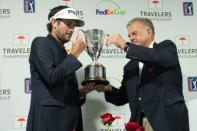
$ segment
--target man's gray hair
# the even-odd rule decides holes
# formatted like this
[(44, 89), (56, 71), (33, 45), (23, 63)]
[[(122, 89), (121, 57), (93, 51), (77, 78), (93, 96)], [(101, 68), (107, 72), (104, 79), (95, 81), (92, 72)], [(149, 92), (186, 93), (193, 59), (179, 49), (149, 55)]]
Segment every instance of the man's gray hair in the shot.
[(132, 23), (137, 22), (139, 22), (145, 25), (146, 26), (150, 27), (153, 33), (153, 35), (155, 35), (154, 26), (151, 20), (147, 18), (135, 18), (131, 20), (130, 20), (127, 25), (127, 29)]

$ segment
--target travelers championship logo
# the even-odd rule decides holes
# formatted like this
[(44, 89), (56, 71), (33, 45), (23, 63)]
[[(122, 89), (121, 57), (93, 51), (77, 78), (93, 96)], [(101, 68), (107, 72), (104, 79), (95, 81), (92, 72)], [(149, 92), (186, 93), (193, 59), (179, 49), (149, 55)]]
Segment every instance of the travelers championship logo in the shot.
[(180, 35), (176, 37), (176, 42), (177, 46), (188, 46), (189, 44), (189, 36), (187, 35)]
[(35, 13), (35, 0), (24, 0), (24, 12), (27, 13)]
[(22, 35), (22, 34), (17, 35), (19, 34), (15, 35), (14, 36), (14, 45), (22, 46), (30, 44), (29, 43), (28, 39), (29, 37), (29, 36), (25, 34)]
[(100, 57), (101, 59), (104, 58), (106, 59), (107, 58), (111, 59), (112, 58), (118, 59), (123, 58), (125, 59), (126, 55), (126, 52), (122, 49), (116, 47), (112, 45), (113, 46), (104, 46), (102, 50), (101, 49), (101, 53)]
[(188, 35), (180, 35), (175, 37), (177, 38), (175, 39), (177, 47), (177, 50), (179, 58), (197, 58), (197, 48), (192, 48), (192, 43), (190, 41), (190, 36)]
[(144, 9), (144, 10), (139, 11), (141, 17), (146, 17), (153, 21), (171, 21), (172, 19), (172, 12), (165, 9), (165, 7), (163, 10), (163, 0), (148, 0), (148, 10)]
[(0, 74), (0, 101), (9, 100), (11, 97), (11, 89), (6, 89), (1, 86), (3, 86), (2, 83), (3, 85), (2, 81), (2, 77)]
[[(111, 128), (110, 126), (110, 131), (125, 131), (124, 120), (124, 116), (122, 115), (117, 114), (113, 114), (113, 118), (115, 118), (115, 119), (112, 123)], [(101, 129), (100, 127), (100, 131), (107, 131), (106, 125), (105, 127), (102, 123)]]
[(183, 12), (185, 16), (193, 16), (193, 3), (191, 2), (183, 2)]
[(197, 91), (197, 77), (188, 77), (188, 90), (191, 91)]
[(161, 0), (149, 0), (149, 4), (148, 5), (150, 9), (161, 9), (163, 4), (163, 1)]
[(74, 0), (59, 0), (59, 5), (65, 5), (70, 7), (74, 7)]
[(2, 48), (3, 54), (3, 59), (9, 59), (24, 58), (29, 58), (30, 51), (31, 47), (30, 49), (29, 39), (29, 35), (25, 34), (14, 34), (13, 38), (13, 42), (12, 47), (4, 47)]
[[(0, 1), (0, 19), (7, 19), (11, 17), (11, 9), (7, 8), (4, 8), (3, 6), (8, 4), (6, 3), (7, 1), (2, 2), (1, 0)], [(6, 7), (7, 7), (7, 6), (6, 5)]]
[(104, 0), (100, 1), (98, 4), (97, 2), (96, 9), (96, 15), (101, 16), (124, 16), (126, 13), (127, 12), (118, 5), (118, 4), (111, 0)]
[(22, 116), (18, 116), (14, 118), (13, 127), (14, 128), (18, 129), (23, 128), (27, 127), (26, 126), (27, 121), (27, 117)]

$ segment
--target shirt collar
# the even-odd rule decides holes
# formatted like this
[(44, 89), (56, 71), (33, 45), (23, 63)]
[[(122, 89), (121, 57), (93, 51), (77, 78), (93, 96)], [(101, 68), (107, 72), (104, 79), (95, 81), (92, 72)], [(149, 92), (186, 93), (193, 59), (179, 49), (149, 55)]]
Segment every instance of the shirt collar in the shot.
[(154, 41), (152, 41), (148, 48), (153, 48)]

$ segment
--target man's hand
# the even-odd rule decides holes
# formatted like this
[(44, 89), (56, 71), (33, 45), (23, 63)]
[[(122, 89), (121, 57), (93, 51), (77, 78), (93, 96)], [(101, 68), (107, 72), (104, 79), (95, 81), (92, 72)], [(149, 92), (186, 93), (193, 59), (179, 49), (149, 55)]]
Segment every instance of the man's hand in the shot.
[(87, 94), (94, 90), (95, 90), (95, 83), (87, 83), (85, 86), (80, 89), (79, 88), (80, 96), (81, 97), (83, 97)]
[(95, 90), (97, 90), (99, 92), (106, 92), (104, 91), (108, 92), (111, 92), (112, 90), (112, 86), (110, 85), (95, 85)]
[(75, 40), (73, 41), (72, 42), (72, 48), (70, 50), (70, 54), (71, 54), (77, 58), (85, 49), (87, 47), (87, 43), (86, 45), (84, 38), (83, 40), (83, 37), (78, 34)]
[(119, 48), (124, 49), (125, 45), (126, 42), (120, 34), (113, 34), (109, 36), (108, 39), (107, 45), (109, 45), (113, 44)]
[(95, 90), (99, 92), (106, 92), (104, 91), (108, 92), (111, 92), (112, 90), (112, 86), (110, 85), (104, 85), (100, 84), (96, 85), (95, 83), (87, 83), (85, 86), (80, 89), (79, 88), (80, 96), (81, 97), (85, 97), (86, 95), (87, 94)]

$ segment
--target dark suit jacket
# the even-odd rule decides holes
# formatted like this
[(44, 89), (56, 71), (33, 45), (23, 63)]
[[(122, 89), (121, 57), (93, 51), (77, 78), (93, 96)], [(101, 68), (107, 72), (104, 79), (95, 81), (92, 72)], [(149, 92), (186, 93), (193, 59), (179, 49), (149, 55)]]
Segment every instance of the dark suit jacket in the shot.
[[(132, 59), (124, 66), (124, 74), (121, 86), (119, 89), (113, 87), (113, 91), (109, 93), (105, 93), (106, 102), (107, 101), (116, 105), (123, 105), (129, 103), (130, 108), (131, 112), (131, 121), (139, 122), (141, 110), (140, 106), (148, 119), (154, 131), (189, 131), (188, 112), (187, 108), (186, 108), (182, 91), (182, 75), (175, 44), (171, 40), (166, 40), (158, 44), (154, 43), (153, 48), (147, 48), (139, 46), (132, 44), (129, 48), (126, 57)], [(139, 61), (144, 64), (141, 76), (139, 81)]]
[(31, 102), (26, 131), (72, 131), (73, 129), (77, 129), (77, 131), (82, 131), (81, 109), (80, 107), (85, 101), (85, 99), (79, 100), (79, 94), (77, 80), (76, 76), (75, 71), (79, 69), (82, 65), (75, 57), (66, 53), (65, 49), (61, 47), (60, 43), (57, 42), (55, 38), (50, 35), (46, 37), (38, 37), (33, 40), (31, 48), (30, 59), (29, 57), (30, 66), (32, 87)]

